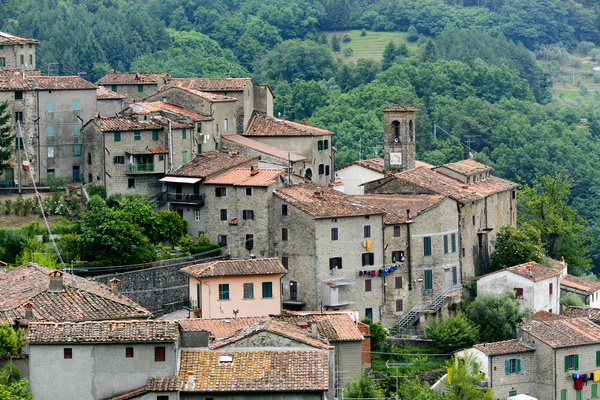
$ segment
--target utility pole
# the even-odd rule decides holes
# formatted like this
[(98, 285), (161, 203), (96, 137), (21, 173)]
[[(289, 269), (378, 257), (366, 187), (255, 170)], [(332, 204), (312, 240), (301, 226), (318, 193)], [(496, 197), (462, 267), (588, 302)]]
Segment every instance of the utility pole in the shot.
[(466, 137), (467, 147), (467, 158), (472, 158), (471, 155), (471, 143), (475, 142), (472, 139), (479, 137), (481, 137), (481, 135), (464, 135), (465, 139)]

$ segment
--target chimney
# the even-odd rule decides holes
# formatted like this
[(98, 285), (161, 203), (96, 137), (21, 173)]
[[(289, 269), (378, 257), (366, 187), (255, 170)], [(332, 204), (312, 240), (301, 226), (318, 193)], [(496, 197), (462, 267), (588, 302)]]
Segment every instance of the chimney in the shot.
[(308, 119), (303, 119), (301, 122), (302, 125), (304, 125), (308, 126), (309, 124)]
[(25, 312), (25, 319), (28, 321), (32, 321), (33, 319), (33, 305), (31, 302), (27, 302), (24, 306)]
[(119, 289), (118, 289), (120, 281), (120, 280), (115, 277), (116, 278), (114, 278), (110, 280), (111, 286), (111, 290), (113, 294), (118, 295), (119, 293)]
[(312, 322), (311, 325), (311, 335), (313, 339), (317, 339), (318, 337), (318, 329), (317, 324), (316, 322)]
[(258, 166), (254, 165), (251, 166), (250, 175), (253, 176), (254, 176), (258, 174), (259, 173)]
[(532, 271), (532, 267), (530, 266), (527, 267), (528, 272), (528, 276), (531, 277), (533, 277)]
[(48, 272), (49, 280), (49, 291), (52, 292), (63, 292), (64, 290), (63, 279), (63, 272), (59, 270), (54, 270), (49, 273)]
[(184, 390), (193, 390), (195, 387), (195, 375), (194, 371), (187, 371), (186, 376), (187, 374), (187, 380), (185, 384)]

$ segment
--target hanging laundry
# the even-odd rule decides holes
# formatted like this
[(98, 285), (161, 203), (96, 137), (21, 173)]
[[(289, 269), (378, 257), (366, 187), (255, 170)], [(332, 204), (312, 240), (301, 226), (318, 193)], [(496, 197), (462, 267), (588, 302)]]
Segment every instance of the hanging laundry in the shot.
[(575, 379), (579, 378), (579, 374), (575, 373), (573, 374), (572, 374), (574, 379)]
[(583, 386), (582, 382), (582, 378), (580, 377), (574, 379), (574, 389), (577, 390), (582, 390)]
[(371, 277), (375, 277), (376, 273), (375, 269), (374, 271), (373, 269), (371, 272)]
[(567, 378), (569, 381), (573, 378), (572, 375), (573, 374), (569, 374), (567, 377)]
[(363, 276), (363, 271), (359, 271), (359, 276)]
[(594, 382), (600, 381), (600, 370), (598, 371), (593, 372), (593, 378)]
[(588, 379), (588, 377), (587, 372), (586, 374), (582, 374), (581, 379), (582, 377), (582, 383), (586, 385), (587, 385)]

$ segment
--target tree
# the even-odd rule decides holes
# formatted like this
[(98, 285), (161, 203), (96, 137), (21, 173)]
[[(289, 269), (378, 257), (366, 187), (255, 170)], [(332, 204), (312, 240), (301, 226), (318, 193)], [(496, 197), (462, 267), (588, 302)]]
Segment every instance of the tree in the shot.
[(442, 319), (435, 318), (430, 321), (425, 330), (427, 337), (431, 339), (433, 344), (444, 351), (450, 352), (456, 350), (468, 347), (475, 343), (478, 337), (478, 332), (477, 327), (462, 314), (458, 314)]
[(556, 172), (552, 175), (546, 175), (536, 174), (536, 181), (531, 185), (525, 184), (519, 192), (519, 223), (527, 223), (541, 231), (541, 239), (547, 253), (551, 258), (560, 259), (563, 255), (569, 267), (579, 271), (589, 269), (591, 265), (589, 254), (589, 249), (592, 238), (588, 224), (569, 203), (574, 182), (569, 176)]
[(476, 360), (474, 356), (467, 353), (464, 359), (454, 357), (448, 366), (448, 387), (446, 392), (448, 400), (493, 400), (494, 398), (492, 389), (481, 390), (476, 386), (484, 379), (485, 375), (480, 372), (481, 365)]
[(0, 324), (0, 358), (16, 355), (20, 352), (21, 348), (24, 344), (23, 330), (15, 331), (10, 325), (6, 324)]
[(572, 306), (584, 307), (585, 305), (584, 301), (576, 294), (571, 292), (570, 292), (560, 298), (560, 303), (565, 305)]
[(542, 246), (540, 235), (541, 231), (526, 223), (518, 228), (507, 225), (500, 228), (495, 240), (495, 249), (491, 256), (492, 267), (496, 270), (506, 268), (528, 262), (533, 261), (540, 263), (543, 259)]
[(370, 325), (371, 347), (372, 351), (374, 349), (387, 338), (387, 333), (386, 329), (382, 326), (381, 322), (373, 323), (371, 319), (365, 318), (360, 322)]
[(521, 310), (521, 302), (515, 298), (515, 293), (512, 291), (507, 291), (502, 294), (486, 294), (478, 295), (472, 303), (467, 308), (466, 314), (468, 319), (476, 325), (479, 330), (479, 340), (483, 342), (493, 342), (512, 339), (516, 338), (516, 325), (525, 315)]
[(9, 166), (9, 162), (12, 151), (13, 140), (16, 134), (11, 134), (11, 128), (12, 114), (8, 110), (9, 103), (8, 100), (0, 104), (0, 171), (2, 171)]
[(384, 399), (384, 395), (378, 384), (374, 381), (372, 376), (370, 374), (366, 374), (364, 370), (359, 378), (354, 380), (346, 384), (343, 397), (346, 399), (361, 399), (365, 398), (370, 399), (375, 399), (379, 398)]
[(331, 39), (331, 43), (332, 51), (337, 52), (341, 51), (341, 44), (339, 38), (334, 34)]

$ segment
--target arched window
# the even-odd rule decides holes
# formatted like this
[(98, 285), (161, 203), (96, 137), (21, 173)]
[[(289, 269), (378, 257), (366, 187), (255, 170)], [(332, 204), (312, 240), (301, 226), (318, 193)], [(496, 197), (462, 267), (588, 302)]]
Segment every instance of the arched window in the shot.
[(310, 168), (307, 168), (305, 174), (305, 176), (308, 180), (312, 180), (312, 172)]
[(400, 140), (400, 122), (398, 121), (394, 121), (393, 120), (392, 125), (394, 136), (394, 142), (399, 142)]

